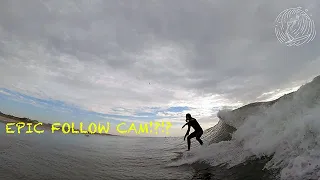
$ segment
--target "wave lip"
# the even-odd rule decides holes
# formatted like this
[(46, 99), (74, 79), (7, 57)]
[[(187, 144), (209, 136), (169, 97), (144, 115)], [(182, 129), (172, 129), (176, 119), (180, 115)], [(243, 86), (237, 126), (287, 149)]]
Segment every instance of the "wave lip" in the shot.
[(279, 178), (292, 180), (297, 179), (318, 179), (320, 176), (320, 76), (317, 76), (310, 82), (302, 86), (297, 91), (285, 95), (273, 101), (252, 103), (234, 110), (222, 110), (218, 112), (219, 122), (215, 127), (209, 129), (206, 133), (209, 133), (208, 138), (211, 143), (207, 148), (202, 148), (195, 152), (197, 158), (190, 159), (184, 163), (192, 163), (196, 161), (205, 161), (214, 166), (226, 164), (230, 167), (243, 163), (249, 160), (253, 157), (258, 158), (269, 156), (270, 160), (265, 164), (265, 169), (280, 169)]

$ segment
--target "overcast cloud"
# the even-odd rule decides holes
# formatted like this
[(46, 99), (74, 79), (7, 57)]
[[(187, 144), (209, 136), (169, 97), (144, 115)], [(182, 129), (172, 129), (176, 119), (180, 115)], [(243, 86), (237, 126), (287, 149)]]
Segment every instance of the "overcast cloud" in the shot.
[[(238, 106), (244, 103), (269, 99), (299, 86), (319, 74), (320, 61), (319, 56), (319, 40), (318, 35), (312, 42), (296, 47), (288, 47), (279, 43), (274, 32), (274, 21), (280, 12), (288, 8), (300, 6), (307, 9), (315, 23), (316, 28), (319, 32), (320, 13), (319, 0), (280, 1), (246, 0), (242, 1), (204, 0), (177, 0), (173, 1), (159, 0), (132, 0), (128, 1), (114, 0), (1, 0), (0, 8), (0, 88), (5, 88), (31, 96), (46, 99), (50, 98), (72, 104), (91, 111), (110, 114), (133, 115), (137, 112), (151, 112), (153, 107), (166, 108), (180, 106), (186, 106), (192, 108), (189, 112), (200, 118), (211, 116), (222, 106)], [(186, 110), (173, 115), (177, 118), (183, 116)]]

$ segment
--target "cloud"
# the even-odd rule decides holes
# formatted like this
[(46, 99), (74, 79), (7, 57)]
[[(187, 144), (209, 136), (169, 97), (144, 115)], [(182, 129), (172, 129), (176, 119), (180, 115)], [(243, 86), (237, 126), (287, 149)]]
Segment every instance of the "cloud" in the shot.
[(3, 90), (0, 90), (0, 92), (2, 95), (11, 96), (11, 94)]
[[(279, 43), (274, 34), (274, 20), (281, 11), (298, 5), (308, 8), (317, 27), (319, 23), (319, 2), (314, 0), (304, 1), (238, 1), (148, 1), (144, 2), (136, 1), (127, 2), (104, 0), (84, 1), (86, 0), (52, 1), (31, 0), (27, 1), (12, 1), (6, 0), (1, 2), (0, 11), (0, 77), (1, 75), (0, 87), (8, 89), (41, 99), (52, 99), (87, 110), (102, 113), (132, 116), (155, 111), (160, 117), (182, 118), (185, 112), (189, 112), (200, 118), (212, 116), (220, 108), (224, 106), (236, 107), (253, 101), (270, 99), (280, 92), (287, 92), (318, 75), (319, 53), (316, 49), (319, 42), (316, 37), (312, 42), (298, 47), (287, 47)], [(166, 111), (169, 107), (188, 107), (188, 110), (178, 112)]]

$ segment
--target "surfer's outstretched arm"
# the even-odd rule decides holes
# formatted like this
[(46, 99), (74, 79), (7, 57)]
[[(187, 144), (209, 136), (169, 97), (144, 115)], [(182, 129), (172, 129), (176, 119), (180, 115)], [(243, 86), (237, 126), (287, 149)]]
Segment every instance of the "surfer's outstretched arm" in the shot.
[(187, 122), (186, 124), (182, 126), (182, 129), (189, 123)]
[(190, 125), (188, 123), (188, 129), (184, 137), (184, 141), (186, 137), (188, 134), (189, 136), (190, 129)]

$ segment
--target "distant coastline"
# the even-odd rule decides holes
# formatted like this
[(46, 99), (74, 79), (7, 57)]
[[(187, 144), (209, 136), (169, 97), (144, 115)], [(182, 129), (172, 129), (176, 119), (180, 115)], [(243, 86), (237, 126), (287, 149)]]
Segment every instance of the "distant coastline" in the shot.
[[(52, 125), (51, 123), (45, 123), (35, 120), (34, 120), (24, 117), (23, 118), (14, 116), (12, 115), (5, 114), (0, 111), (0, 122), (3, 123), (16, 123), (20, 122), (29, 123), (35, 124), (42, 123), (41, 127), (44, 129), (51, 129)], [(83, 135), (87, 136), (92, 135), (109, 136), (117, 136), (119, 135), (115, 135), (106, 133), (96, 133), (90, 134), (92, 133), (87, 133), (85, 134), (80, 134)], [(58, 131), (62, 133), (62, 128)], [(79, 131), (79, 129), (74, 129), (75, 131)]]

